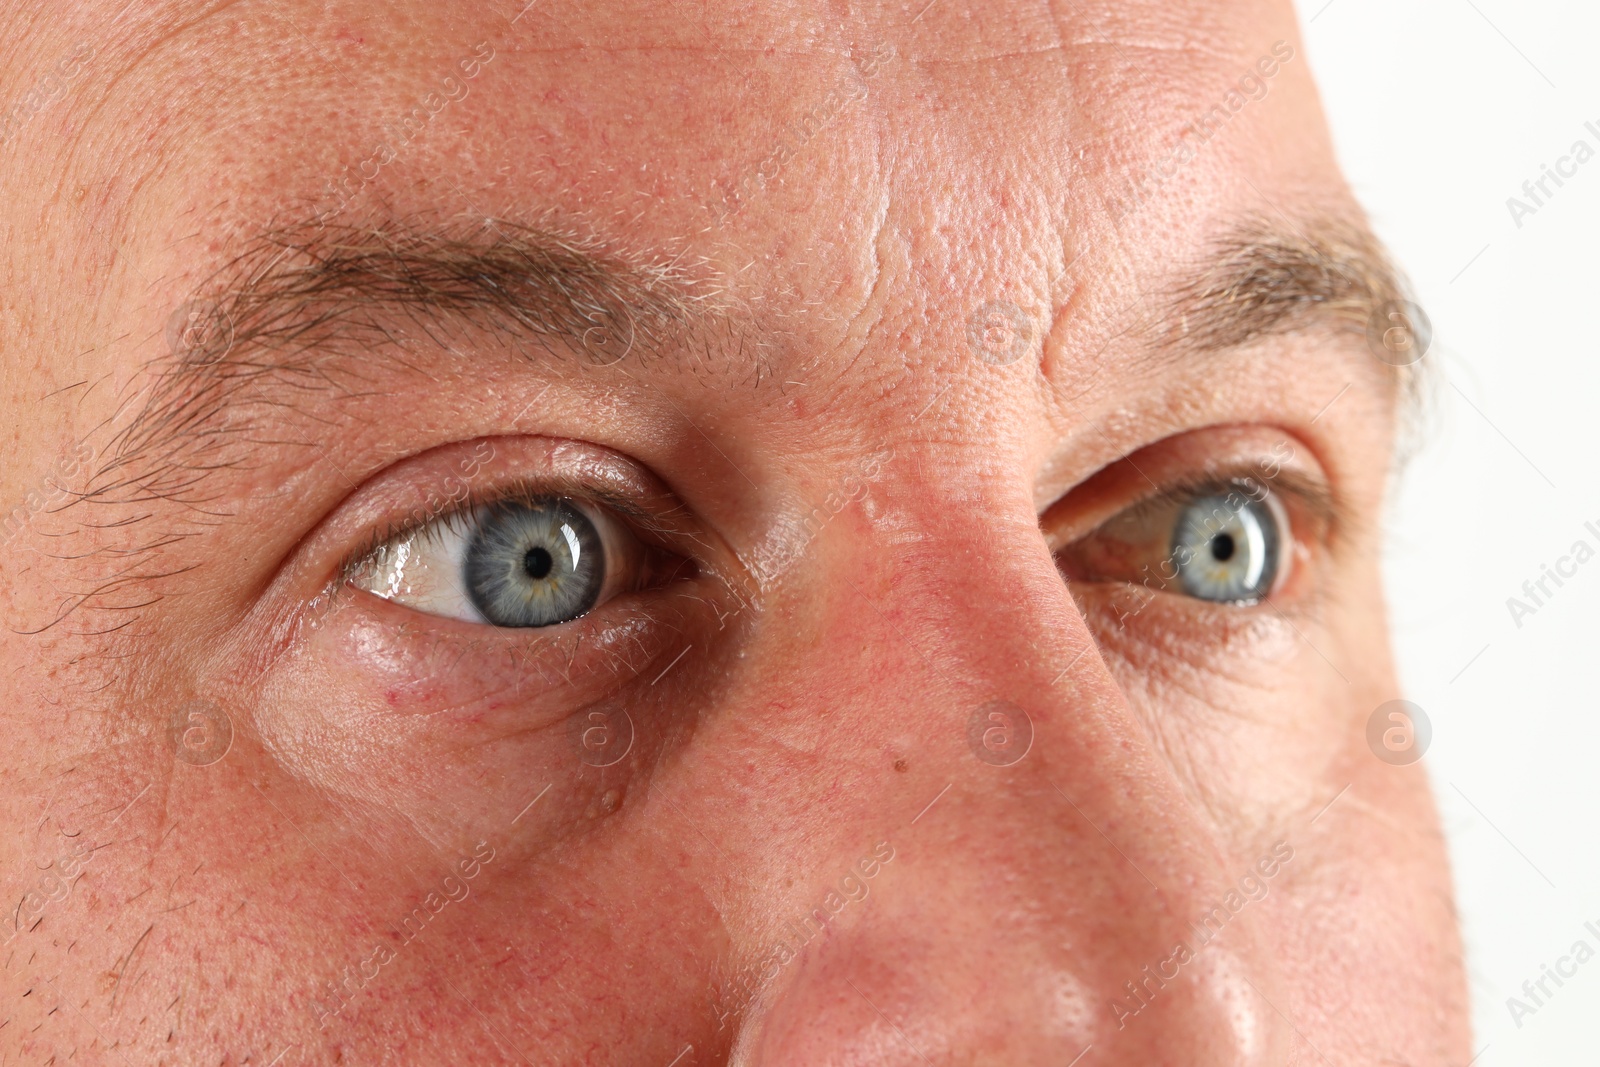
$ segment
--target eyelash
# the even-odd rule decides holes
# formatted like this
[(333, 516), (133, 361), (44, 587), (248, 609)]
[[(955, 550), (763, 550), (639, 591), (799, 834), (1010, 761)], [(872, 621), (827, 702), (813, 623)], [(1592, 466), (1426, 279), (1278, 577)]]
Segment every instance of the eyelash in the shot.
[[(466, 523), (482, 509), (557, 497), (587, 502), (611, 510), (649, 549), (681, 552), (666, 545), (681, 541), (686, 534), (628, 497), (575, 477), (560, 475), (525, 476), (501, 483), (471, 488), (469, 481), (482, 464), (467, 463), (445, 480), (447, 491), (441, 501), (430, 491), (428, 505), (415, 508), (403, 519), (372, 529), (358, 548), (340, 561), (336, 585), (344, 588), (389, 543), (420, 533), (431, 539), (442, 537), (452, 523)], [(1111, 514), (1055, 551), (1065, 551), (1119, 517), (1146, 518), (1153, 512), (1181, 506), (1200, 496), (1231, 491), (1270, 492), (1299, 506), (1290, 510), (1310, 515), (1313, 530), (1291, 520), (1287, 529), (1291, 542), (1304, 543), (1312, 533), (1331, 543), (1338, 533), (1336, 501), (1326, 485), (1318, 479), (1281, 467), (1269, 475), (1259, 460), (1180, 477)]]
[[(1309, 578), (1316, 553), (1334, 546), (1338, 532), (1336, 502), (1326, 482), (1307, 473), (1258, 462), (1240, 461), (1166, 479), (1165, 484), (1107, 514), (1091, 517), (1089, 529), (1080, 529), (1052, 551), (1068, 583), (1115, 590), (1143, 586), (1152, 593), (1166, 593), (1181, 598), (1182, 602), (1234, 611), (1248, 608), (1259, 601), (1252, 597), (1236, 603), (1197, 596), (1174, 585), (1175, 574), (1166, 574), (1173, 552), (1161, 548), (1147, 555), (1170, 521), (1179, 521), (1185, 510), (1204, 498), (1237, 495), (1264, 502), (1280, 514), (1282, 545), (1276, 566), (1284, 583), (1277, 592), (1308, 607), (1317, 596), (1318, 584)], [(1144, 537), (1125, 537), (1126, 531), (1145, 531)], [(1130, 557), (1118, 545), (1134, 546)], [(1152, 585), (1151, 564), (1159, 581)]]
[(634, 502), (622, 496), (572, 478), (554, 476), (520, 478), (508, 483), (468, 490), (465, 494), (424, 510), (415, 510), (402, 521), (389, 523), (372, 531), (358, 548), (341, 562), (338, 573), (338, 584), (347, 584), (389, 543), (420, 532), (430, 538), (439, 538), (451, 523), (467, 521), (481, 510), (500, 504), (528, 503), (553, 497), (576, 499), (609, 509), (628, 522), (634, 534), (643, 534), (641, 540), (654, 546), (661, 540), (679, 532), (659, 521), (659, 517), (638, 507)]
[(1256, 466), (1242, 467), (1182, 477), (1138, 500), (1105, 520), (1125, 515), (1147, 516), (1153, 511), (1184, 504), (1198, 497), (1240, 490), (1250, 495), (1264, 491), (1296, 501), (1319, 523), (1332, 528), (1337, 511), (1333, 496), (1322, 483), (1293, 471), (1281, 470), (1275, 475), (1263, 479), (1256, 476)]

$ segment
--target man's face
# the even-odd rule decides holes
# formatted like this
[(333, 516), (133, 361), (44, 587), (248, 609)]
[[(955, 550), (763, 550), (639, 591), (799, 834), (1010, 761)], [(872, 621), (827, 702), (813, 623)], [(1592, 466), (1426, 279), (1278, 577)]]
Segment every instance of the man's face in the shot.
[(1334, 163), (1288, 2), (1243, 0), (1067, 6), (935, 2), (868, 10), (601, 3), (171, 5), (141, 2), (6, 18), (4, 182), (4, 728), (0, 877), (8, 903), (0, 1061), (108, 1064), (1336, 1064), (1464, 1062), (1470, 1052), (1449, 878), (1423, 771), (1369, 736), (1369, 718), (1396, 693), (1377, 568), (1381, 513), (1401, 379), (1367, 325), (1396, 294)]

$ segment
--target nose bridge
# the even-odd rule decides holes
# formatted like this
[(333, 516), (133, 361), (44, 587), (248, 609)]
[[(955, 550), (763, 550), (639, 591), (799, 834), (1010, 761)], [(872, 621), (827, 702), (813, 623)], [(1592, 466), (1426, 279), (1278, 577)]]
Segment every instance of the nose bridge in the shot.
[[(738, 1062), (754, 1064), (849, 1063), (1062, 1064), (1093, 1044), (1097, 1063), (1247, 1064), (1282, 1061), (1287, 1040), (1268, 1002), (1278, 987), (1270, 947), (1255, 943), (1245, 922), (1200, 942), (1190, 925), (1230, 887), (1211, 832), (1185, 799), (1114, 685), (1037, 529), (1030, 502), (1001, 500), (990, 487), (981, 506), (927, 503), (909, 523), (903, 508), (891, 543), (841, 530), (828, 555), (848, 573), (851, 599), (831, 608), (849, 621), (822, 631), (855, 647), (899, 647), (900, 656), (863, 662), (841, 705), (829, 710), (840, 759), (867, 760), (863, 753), (902, 752), (913, 773), (898, 775), (863, 766), (858, 780), (887, 783), (879, 790), (864, 787), (851, 816), (891, 841), (897, 858), (856, 913), (807, 945), (753, 1011)], [(816, 649), (821, 663), (854, 663), (848, 650)]]

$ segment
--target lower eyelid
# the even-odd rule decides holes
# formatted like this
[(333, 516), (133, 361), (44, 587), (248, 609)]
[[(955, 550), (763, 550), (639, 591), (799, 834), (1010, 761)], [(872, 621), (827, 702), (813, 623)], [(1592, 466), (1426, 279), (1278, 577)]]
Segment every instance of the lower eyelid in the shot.
[(313, 640), (325, 642), (338, 675), (367, 694), (356, 703), (382, 715), (446, 715), (489, 734), (540, 728), (569, 715), (574, 708), (647, 673), (649, 666), (675, 654), (686, 630), (696, 627), (689, 609), (699, 603), (673, 604), (663, 598), (650, 604), (603, 606), (570, 624), (539, 629), (493, 627), (425, 617), (395, 603), (371, 597), (349, 602), (339, 614), (340, 623), (320, 626)]

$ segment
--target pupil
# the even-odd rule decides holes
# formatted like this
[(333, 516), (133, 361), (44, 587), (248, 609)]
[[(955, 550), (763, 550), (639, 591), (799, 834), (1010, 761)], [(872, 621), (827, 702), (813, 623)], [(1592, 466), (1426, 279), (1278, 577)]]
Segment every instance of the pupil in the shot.
[(1232, 558), (1235, 552), (1236, 545), (1233, 536), (1227, 533), (1222, 533), (1215, 536), (1211, 544), (1212, 553), (1215, 559), (1220, 562), (1226, 562)]
[(544, 579), (551, 573), (553, 566), (553, 558), (549, 551), (541, 547), (531, 547), (525, 554), (523, 560), (523, 569), (530, 578), (537, 580)]

